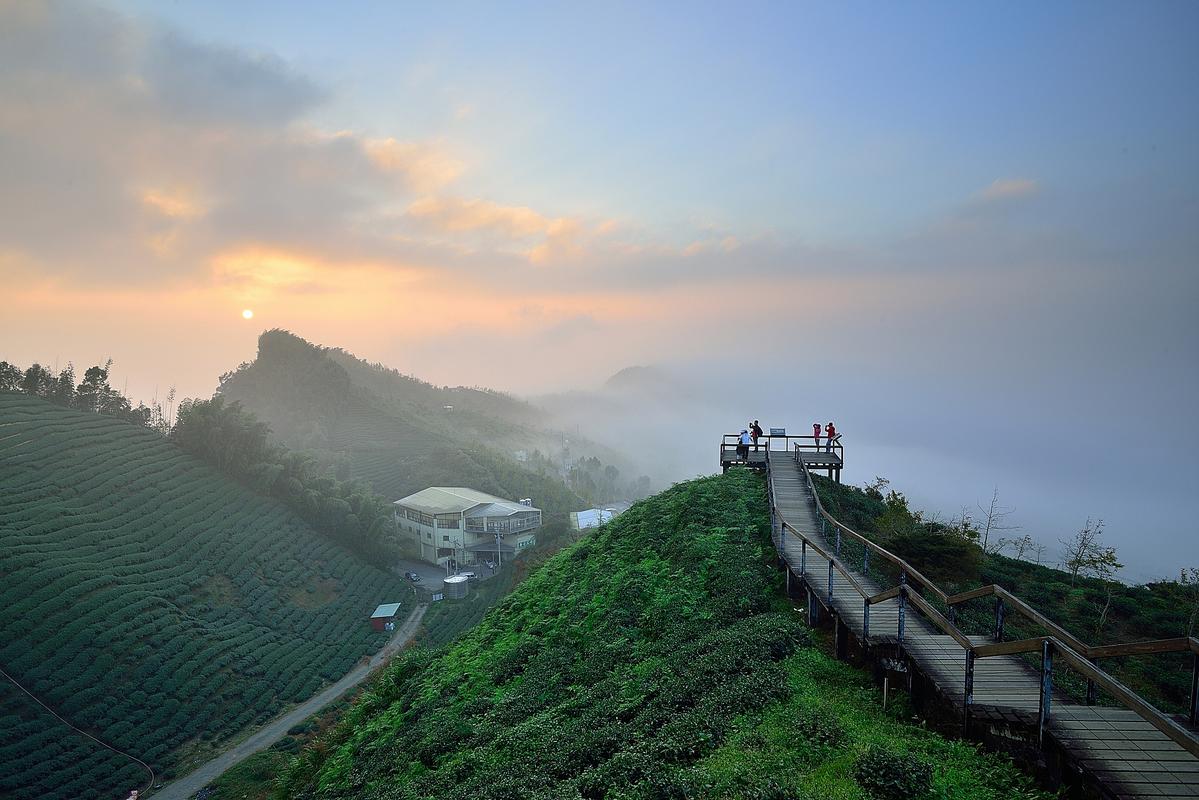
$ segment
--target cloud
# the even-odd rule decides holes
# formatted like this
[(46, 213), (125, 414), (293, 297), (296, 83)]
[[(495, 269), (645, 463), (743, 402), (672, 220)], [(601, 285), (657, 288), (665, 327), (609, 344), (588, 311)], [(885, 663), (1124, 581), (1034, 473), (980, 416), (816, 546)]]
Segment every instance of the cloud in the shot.
[(1029, 178), (1001, 178), (994, 181), (979, 193), (979, 197), (985, 200), (1003, 200), (1029, 197), (1039, 192), (1039, 185), (1037, 181)]
[(427, 143), (401, 142), (393, 138), (365, 140), (362, 144), (366, 154), (377, 167), (385, 172), (402, 174), (415, 191), (426, 193), (438, 190), (453, 182), (465, 170), (465, 165), (439, 148)]
[(409, 205), (408, 214), (440, 230), (450, 232), (490, 231), (512, 239), (521, 239), (547, 233), (554, 221), (528, 207), (502, 205), (487, 200), (450, 197), (423, 197)]

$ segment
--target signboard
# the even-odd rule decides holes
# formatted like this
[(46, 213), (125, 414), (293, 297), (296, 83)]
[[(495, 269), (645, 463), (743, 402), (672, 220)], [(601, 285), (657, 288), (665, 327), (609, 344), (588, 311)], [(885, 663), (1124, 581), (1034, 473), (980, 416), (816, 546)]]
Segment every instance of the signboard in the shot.
[(444, 600), (444, 593), (432, 593), (432, 601), (436, 602)]
[(786, 436), (786, 428), (778, 428), (772, 427), (768, 430), (770, 431), (770, 436)]

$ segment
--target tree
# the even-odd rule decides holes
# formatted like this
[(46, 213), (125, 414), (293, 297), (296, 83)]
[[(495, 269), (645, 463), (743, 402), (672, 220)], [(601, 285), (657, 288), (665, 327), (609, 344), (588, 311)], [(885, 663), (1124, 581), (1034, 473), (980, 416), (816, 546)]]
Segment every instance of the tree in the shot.
[(1191, 567), (1181, 569), (1179, 582), (1189, 606), (1189, 613), (1185, 635), (1189, 637), (1194, 635), (1197, 621), (1199, 621), (1199, 568)]
[(22, 370), (18, 367), (5, 361), (0, 361), (0, 391), (8, 391), (12, 392), (20, 390), (22, 375)]
[(1078, 576), (1093, 577), (1109, 581), (1123, 565), (1117, 561), (1116, 548), (1105, 546), (1100, 542), (1104, 524), (1102, 519), (1094, 521), (1088, 518), (1083, 528), (1070, 537), (1061, 539), (1064, 566), (1071, 576), (1071, 587), (1075, 585)]
[(34, 363), (25, 371), (20, 383), (20, 390), (27, 394), (42, 397), (48, 397), (52, 392), (55, 382), (53, 374), (38, 363)]
[(1012, 530), (1018, 530), (1019, 526), (1007, 524), (1007, 519), (1016, 509), (1000, 505), (997, 485), (986, 508), (979, 503), (978, 507), (983, 516), (978, 538), (979, 544), (985, 554), (990, 555), (998, 552), (1001, 547), (1003, 540), (997, 535), (992, 542), (992, 535)]
[(1027, 554), (1036, 553), (1038, 548), (1037, 542), (1027, 533), (1019, 537), (1008, 539), (1004, 538), (998, 540), (996, 552), (999, 552), (1010, 547), (1012, 549), (1013, 557), (1018, 560), (1024, 560)]

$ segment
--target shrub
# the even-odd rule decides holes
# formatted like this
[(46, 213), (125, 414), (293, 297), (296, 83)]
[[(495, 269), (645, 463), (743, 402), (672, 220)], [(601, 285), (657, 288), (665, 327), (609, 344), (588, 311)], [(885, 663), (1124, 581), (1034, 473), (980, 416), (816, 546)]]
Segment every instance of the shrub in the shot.
[(930, 764), (912, 755), (895, 753), (876, 748), (867, 751), (857, 760), (854, 770), (854, 779), (868, 795), (876, 800), (915, 800), (930, 793), (932, 784), (932, 768)]

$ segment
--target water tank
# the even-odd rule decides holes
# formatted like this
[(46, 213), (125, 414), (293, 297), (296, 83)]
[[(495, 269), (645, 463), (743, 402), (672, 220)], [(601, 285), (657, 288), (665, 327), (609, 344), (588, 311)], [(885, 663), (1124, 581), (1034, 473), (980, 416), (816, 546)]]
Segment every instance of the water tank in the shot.
[(445, 594), (447, 599), (460, 599), (467, 596), (469, 588), (469, 582), (467, 576), (457, 575), (443, 579)]

